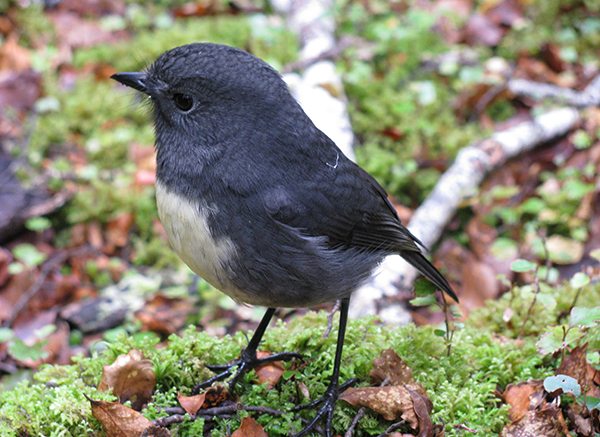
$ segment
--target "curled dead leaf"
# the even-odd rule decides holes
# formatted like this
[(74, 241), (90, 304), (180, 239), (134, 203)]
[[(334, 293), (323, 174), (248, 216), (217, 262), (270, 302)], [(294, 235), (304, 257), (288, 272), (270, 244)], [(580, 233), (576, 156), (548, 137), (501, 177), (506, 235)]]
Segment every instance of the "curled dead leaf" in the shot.
[(561, 410), (555, 403), (550, 404), (545, 404), (542, 408), (529, 411), (521, 418), (505, 426), (501, 433), (500, 437), (535, 437), (539, 436), (552, 437), (559, 437), (564, 434), (569, 435), (568, 431), (564, 425), (564, 420)]
[(228, 399), (230, 396), (227, 388), (221, 385), (219, 385), (208, 388), (204, 393), (193, 396), (184, 396), (178, 393), (177, 400), (187, 413), (192, 415), (196, 415), (200, 409), (213, 407)]
[(268, 437), (262, 426), (255, 421), (255, 420), (248, 416), (248, 417), (243, 418), (239, 429), (234, 432), (231, 437)]
[(403, 386), (370, 387), (350, 388), (340, 395), (339, 399), (347, 402), (355, 406), (367, 407), (376, 413), (382, 415), (384, 419), (391, 421), (396, 420), (400, 417), (408, 422), (413, 429), (419, 429), (419, 421), (415, 412), (414, 405), (409, 389)]
[(370, 376), (372, 384), (380, 385), (385, 379), (389, 379), (388, 385), (392, 386), (405, 384), (413, 382), (412, 371), (404, 360), (395, 352), (391, 349), (387, 349), (382, 351), (379, 357), (375, 358), (373, 362), (373, 367), (370, 372)]
[(136, 411), (117, 402), (97, 401), (85, 396), (90, 401), (93, 416), (100, 421), (108, 437), (121, 437), (138, 436), (142, 434), (148, 427), (152, 426), (151, 421)]
[(139, 412), (145, 404), (151, 399), (156, 382), (155, 374), (153, 370), (151, 361), (145, 358), (140, 350), (133, 349), (128, 354), (118, 356), (113, 364), (104, 366), (101, 380), (98, 386), (98, 390), (103, 391), (108, 391), (112, 389), (112, 393), (119, 398), (121, 404), (131, 399), (132, 408)]
[(429, 398), (420, 394), (415, 391), (408, 389), (410, 395), (413, 402), (414, 410), (418, 421), (419, 437), (434, 437), (434, 427), (430, 415), (433, 409), (433, 405)]
[(530, 380), (525, 382), (523, 381), (515, 385), (509, 384), (502, 396), (503, 401), (507, 404), (511, 406), (510, 417), (513, 422), (519, 420), (525, 416), (529, 410), (535, 393), (543, 393), (544, 392), (542, 380)]
[[(255, 368), (255, 373), (257, 377), (260, 384), (267, 383), (267, 388), (270, 389), (274, 387), (277, 383), (285, 371), (282, 361), (276, 361), (264, 364)], [(264, 351), (257, 351), (257, 358), (265, 358), (271, 355), (271, 353)]]
[(183, 396), (178, 391), (177, 399), (182, 408), (190, 415), (196, 415), (201, 408), (204, 403), (206, 393), (202, 393), (197, 395), (191, 396)]

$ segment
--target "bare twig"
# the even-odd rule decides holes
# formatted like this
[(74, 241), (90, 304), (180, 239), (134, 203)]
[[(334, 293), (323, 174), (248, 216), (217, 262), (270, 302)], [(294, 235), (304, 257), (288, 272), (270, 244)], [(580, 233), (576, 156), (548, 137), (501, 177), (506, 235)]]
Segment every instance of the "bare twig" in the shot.
[[(488, 139), (466, 147), (460, 151), (454, 163), (442, 176), (426, 200), (415, 212), (408, 226), (409, 230), (428, 247), (434, 244), (439, 238), (445, 226), (454, 215), (458, 207), (467, 199), (477, 193), (478, 187), (488, 173), (504, 164), (507, 160), (546, 142), (564, 136), (580, 122), (579, 112), (575, 108), (565, 107), (538, 116), (534, 120), (522, 123), (512, 128), (494, 134)], [(409, 288), (418, 274), (416, 270), (406, 263), (398, 256), (390, 256), (384, 262), (375, 277), (355, 293), (350, 310), (352, 318), (375, 313), (375, 301), (383, 296), (397, 294), (398, 287)]]
[(576, 91), (569, 88), (560, 87), (555, 85), (544, 83), (535, 82), (523, 79), (512, 79), (508, 81), (507, 88), (513, 93), (520, 96), (525, 96), (537, 99), (550, 98), (564, 104), (578, 108), (583, 108), (591, 106), (600, 106), (600, 76), (598, 76), (582, 91)]
[(328, 323), (327, 322), (327, 327), (324, 333), (324, 338), (328, 338), (329, 334), (330, 334), (332, 329), (333, 329), (333, 318), (336, 312), (339, 310), (340, 306), (340, 302), (338, 299), (334, 305), (327, 317)]
[(473, 434), (477, 434), (478, 432), (478, 430), (473, 428), (470, 428), (463, 424), (459, 424), (454, 426), (455, 429), (463, 430)]
[[(353, 419), (351, 423), (344, 436), (345, 437), (352, 437), (354, 430), (356, 427), (358, 423), (366, 413), (366, 407), (361, 407)], [(390, 377), (386, 377), (381, 383), (378, 387), (383, 387), (388, 385), (391, 380), (391, 378)]]
[(382, 433), (377, 436), (378, 437), (386, 437), (394, 431), (400, 428), (406, 422), (405, 420), (401, 420), (401, 421), (395, 423), (391, 425)]
[(289, 63), (280, 70), (283, 75), (295, 71), (301, 71), (318, 62), (325, 60), (334, 60), (340, 57), (346, 48), (355, 46), (360, 44), (364, 46), (370, 44), (365, 40), (358, 38), (349, 36), (345, 36), (338, 41), (334, 46), (310, 58), (302, 59)]

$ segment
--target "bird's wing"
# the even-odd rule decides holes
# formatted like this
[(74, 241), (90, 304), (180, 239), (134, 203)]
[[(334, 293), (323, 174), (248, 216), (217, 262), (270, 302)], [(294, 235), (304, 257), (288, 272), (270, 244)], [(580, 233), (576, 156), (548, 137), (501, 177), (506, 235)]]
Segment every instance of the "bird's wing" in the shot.
[(326, 238), (331, 247), (340, 248), (349, 248), (400, 255), (435, 284), (458, 302), (456, 295), (446, 280), (424, 256), (419, 246), (424, 246), (401, 222), (385, 191), (373, 177), (348, 159), (340, 159), (335, 172), (315, 172), (314, 177), (294, 178), (295, 183), (287, 186), (278, 186), (263, 192), (263, 204), (272, 218), (276, 221), (292, 227), (307, 235)]

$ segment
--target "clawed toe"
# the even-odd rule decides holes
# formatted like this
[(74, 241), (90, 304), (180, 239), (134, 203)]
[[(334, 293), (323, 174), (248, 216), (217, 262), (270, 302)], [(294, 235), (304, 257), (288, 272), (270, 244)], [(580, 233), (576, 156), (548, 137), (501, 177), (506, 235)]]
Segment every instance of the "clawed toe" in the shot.
[(325, 392), (322, 397), (308, 404), (299, 405), (294, 407), (293, 411), (298, 411), (308, 409), (316, 408), (318, 405), (323, 404), (317, 411), (312, 421), (301, 431), (292, 437), (303, 437), (316, 428), (318, 423), (324, 420), (325, 424), (324, 432), (327, 437), (331, 437), (332, 433), (332, 428), (333, 416), (335, 405), (340, 393), (344, 392), (348, 388), (354, 385), (358, 382), (358, 378), (353, 378), (338, 387), (337, 380), (332, 381), (330, 385)]

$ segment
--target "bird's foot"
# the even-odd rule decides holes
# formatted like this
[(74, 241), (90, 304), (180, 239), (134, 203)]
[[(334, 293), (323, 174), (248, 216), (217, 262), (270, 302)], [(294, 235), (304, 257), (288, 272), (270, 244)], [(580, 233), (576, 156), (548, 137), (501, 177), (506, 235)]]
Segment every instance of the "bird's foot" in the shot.
[(208, 365), (205, 367), (214, 372), (219, 372), (214, 376), (203, 382), (194, 386), (193, 393), (196, 394), (202, 389), (210, 387), (213, 383), (224, 380), (234, 373), (234, 368), (236, 368), (234, 376), (229, 383), (229, 392), (233, 394), (235, 391), (235, 386), (246, 372), (262, 365), (276, 361), (289, 361), (295, 358), (302, 359), (302, 355), (294, 352), (281, 352), (262, 358), (258, 358), (256, 354), (256, 350), (250, 350), (249, 348), (243, 351), (241, 357), (227, 364), (221, 365)]
[(340, 386), (336, 377), (334, 378), (326, 390), (322, 397), (308, 404), (300, 405), (296, 406), (292, 411), (298, 411), (306, 409), (312, 409), (321, 405), (318, 409), (314, 418), (305, 428), (293, 437), (302, 437), (307, 435), (317, 427), (317, 424), (323, 420), (325, 421), (325, 426), (324, 430), (326, 437), (332, 437), (332, 428), (333, 416), (335, 405), (340, 393), (344, 392), (348, 388), (354, 385), (358, 382), (357, 378), (350, 379)]

